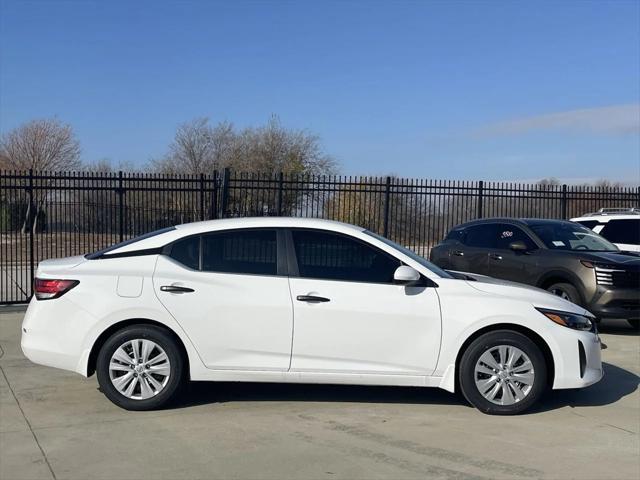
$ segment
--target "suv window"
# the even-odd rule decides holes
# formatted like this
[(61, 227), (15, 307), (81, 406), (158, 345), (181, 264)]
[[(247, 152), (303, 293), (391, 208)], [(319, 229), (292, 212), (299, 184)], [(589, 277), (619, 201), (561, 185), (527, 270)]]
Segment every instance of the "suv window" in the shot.
[(275, 230), (235, 230), (222, 232), (206, 234), (202, 236), (202, 270), (214, 272), (272, 275), (277, 275), (277, 235)]
[(175, 242), (171, 248), (170, 255), (171, 258), (187, 267), (198, 271), (200, 267), (199, 263), (200, 261), (200, 235), (196, 236), (188, 237)]
[(621, 219), (619, 220), (611, 220), (605, 224), (603, 228), (599, 233), (609, 241), (615, 243), (640, 245), (640, 219)]
[(496, 224), (497, 229), (496, 232), (496, 248), (508, 250), (511, 243), (517, 241), (523, 241), (527, 247), (528, 250), (534, 250), (538, 248), (531, 238), (519, 227), (511, 224)]
[(292, 230), (293, 241), (298, 264), (299, 273), (301, 277), (346, 281), (351, 281), (375, 283), (392, 283), (395, 269), (401, 265), (400, 261), (382, 251), (357, 240), (346, 236), (328, 232), (309, 230)]
[(465, 237), (464, 244), (471, 247), (484, 248), (496, 248), (497, 224), (481, 224), (468, 227), (465, 230)]

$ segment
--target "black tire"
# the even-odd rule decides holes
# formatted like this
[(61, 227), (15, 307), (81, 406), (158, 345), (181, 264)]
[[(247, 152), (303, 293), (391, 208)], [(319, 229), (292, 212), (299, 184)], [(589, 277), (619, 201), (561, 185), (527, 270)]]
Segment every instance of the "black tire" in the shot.
[(549, 292), (559, 296), (564, 296), (568, 297), (566, 299), (577, 305), (583, 306), (582, 297), (578, 291), (572, 284), (568, 283), (556, 283), (546, 288)]
[(627, 321), (632, 328), (636, 330), (640, 330), (640, 319), (628, 319)]
[[(185, 362), (180, 349), (171, 333), (164, 329), (153, 325), (135, 325), (125, 328), (115, 333), (104, 343), (98, 355), (96, 367), (97, 378), (102, 392), (115, 404), (125, 409), (138, 411), (157, 409), (169, 403), (176, 396), (184, 382), (184, 376)], [(163, 349), (169, 361), (169, 378), (163, 388), (152, 397), (145, 399), (139, 399), (129, 398), (120, 392), (113, 384), (110, 376), (109, 367), (112, 356), (117, 349), (127, 342), (136, 339), (150, 340)]]
[[(464, 352), (460, 362), (458, 377), (462, 392), (467, 401), (483, 413), (498, 415), (512, 415), (522, 413), (536, 403), (547, 388), (547, 367), (544, 356), (540, 349), (533, 341), (523, 334), (510, 330), (497, 330), (482, 335), (473, 341)], [(511, 405), (500, 405), (492, 402), (484, 397), (476, 385), (475, 376), (475, 368), (478, 361), (485, 352), (500, 345), (514, 346), (526, 354), (531, 361), (534, 371), (533, 385), (529, 391), (523, 399)]]

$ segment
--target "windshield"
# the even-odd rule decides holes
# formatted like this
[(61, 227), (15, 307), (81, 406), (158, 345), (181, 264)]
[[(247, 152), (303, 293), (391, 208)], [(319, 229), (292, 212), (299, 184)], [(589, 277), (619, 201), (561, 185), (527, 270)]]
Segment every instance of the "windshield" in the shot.
[(616, 252), (620, 250), (617, 247), (593, 231), (576, 223), (568, 222), (537, 224), (529, 227), (533, 230), (549, 249), (556, 250), (581, 251), (599, 251)]
[(363, 232), (379, 240), (406, 255), (421, 265), (443, 278), (454, 278), (450, 274), (430, 262), (423, 257), (418, 255), (411, 250), (384, 237), (367, 230)]

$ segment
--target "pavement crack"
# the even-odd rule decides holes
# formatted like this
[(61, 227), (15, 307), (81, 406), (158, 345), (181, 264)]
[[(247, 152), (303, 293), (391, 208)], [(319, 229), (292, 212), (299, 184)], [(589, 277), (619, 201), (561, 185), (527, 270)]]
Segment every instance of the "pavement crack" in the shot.
[(51, 474), (53, 479), (57, 480), (56, 474), (53, 470), (48, 458), (33, 429), (31, 424), (26, 415), (13, 389), (3, 368), (0, 365), (0, 370), (15, 401), (39, 449)]

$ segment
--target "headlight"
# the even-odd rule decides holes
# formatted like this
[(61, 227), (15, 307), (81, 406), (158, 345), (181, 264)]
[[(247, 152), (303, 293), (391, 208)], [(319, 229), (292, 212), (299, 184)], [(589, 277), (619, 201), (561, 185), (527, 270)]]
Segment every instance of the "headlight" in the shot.
[(573, 313), (560, 311), (537, 308), (537, 310), (553, 322), (566, 327), (582, 331), (591, 331), (593, 327), (593, 323), (589, 317)]

